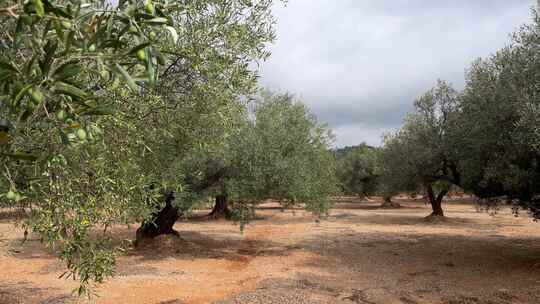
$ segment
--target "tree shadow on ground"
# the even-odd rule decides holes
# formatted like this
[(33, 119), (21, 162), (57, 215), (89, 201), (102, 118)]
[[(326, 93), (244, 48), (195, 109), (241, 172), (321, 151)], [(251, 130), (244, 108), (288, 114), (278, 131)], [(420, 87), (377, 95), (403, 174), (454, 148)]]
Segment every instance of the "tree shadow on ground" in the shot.
[(457, 228), (461, 227), (465, 228), (484, 229), (493, 229), (499, 226), (494, 223), (482, 223), (477, 220), (473, 219), (449, 216), (444, 218), (432, 218), (422, 214), (398, 213), (394, 210), (391, 214), (382, 214), (378, 213), (366, 214), (360, 214), (348, 212), (333, 213), (328, 216), (323, 218), (323, 221), (333, 222), (337, 222), (345, 224), (368, 224), (390, 226), (421, 226), (445, 228)]
[(410, 210), (425, 209), (425, 207), (423, 206), (404, 204), (402, 202), (396, 201), (402, 205), (397, 208), (390, 208), (381, 206), (382, 202), (378, 202), (348, 203), (335, 203), (331, 209), (336, 210), (368, 210), (366, 211), (373, 210), (387, 211), (402, 210)]
[[(518, 298), (527, 303), (539, 303), (540, 297), (538, 290), (540, 279), (540, 237), (523, 238), (479, 236), (469, 236), (446, 234), (420, 233), (414, 234), (396, 232), (392, 233), (381, 232), (355, 233), (326, 232), (318, 237), (297, 244), (302, 248), (317, 255), (306, 262), (305, 266), (317, 268), (322, 272), (353, 282), (363, 282), (369, 286), (386, 286), (396, 293), (404, 291), (416, 295), (426, 295), (448, 297), (467, 296), (489, 299), (486, 295), (496, 294), (502, 290), (511, 290), (510, 296)], [(502, 301), (492, 299), (492, 303), (515, 303)], [(368, 277), (370, 283), (365, 283)]]
[[(382, 198), (378, 197), (370, 198), (370, 199), (354, 197), (343, 197), (339, 198), (333, 198), (331, 201), (334, 206), (343, 206), (345, 210), (350, 208), (347, 207), (351, 207), (350, 209), (356, 209), (357, 206), (363, 207), (368, 206), (375, 207), (379, 206), (384, 202)], [(429, 203), (423, 198), (393, 197), (392, 201), (402, 204), (402, 207), (412, 209), (419, 208), (423, 208), (420, 206), (429, 206)], [(475, 199), (469, 197), (465, 198), (457, 197), (445, 197), (442, 204), (450, 204), (475, 205)]]
[[(183, 222), (178, 222), (175, 227), (178, 231), (179, 236), (171, 235), (162, 235), (153, 239), (145, 240), (138, 244), (134, 243), (135, 232), (138, 225), (118, 225), (111, 227), (105, 235), (96, 230), (94, 234), (94, 238), (107, 238), (110, 247), (124, 246), (127, 250), (125, 254), (139, 256), (145, 259), (159, 259), (172, 257), (184, 259), (211, 258), (225, 258), (234, 260), (243, 255), (282, 255), (278, 245), (270, 241), (254, 240), (241, 233), (239, 226), (229, 222), (205, 221), (201, 222), (211, 225), (207, 229), (196, 231), (182, 230)], [(21, 238), (6, 240), (7, 251), (11, 256), (22, 259), (55, 259), (57, 255), (52, 251), (47, 249), (37, 236), (31, 233), (25, 241), (21, 232)], [(198, 224), (190, 221), (188, 225)]]
[(24, 210), (7, 208), (4, 208), (0, 209), (0, 223), (5, 222), (11, 222), (20, 220), (26, 218), (27, 215)]
[[(254, 240), (241, 233), (238, 226), (228, 222), (222, 221), (204, 221), (203, 223), (210, 224), (206, 229), (195, 231), (181, 229), (184, 222), (178, 222), (174, 227), (178, 232), (178, 236), (174, 235), (162, 235), (152, 239), (144, 240), (138, 244), (131, 242), (132, 246), (130, 246), (126, 252), (126, 256), (136, 256), (146, 260), (156, 260), (168, 258), (174, 258), (192, 260), (202, 258), (222, 258), (234, 260), (243, 255), (261, 254), (262, 253), (253, 251), (258, 248), (275, 248), (277, 245), (270, 241)], [(111, 232), (112, 242), (119, 245), (126, 241), (134, 239), (136, 227), (116, 226)], [(189, 226), (197, 225), (200, 223), (190, 221)]]
[[(209, 216), (211, 210), (204, 210), (196, 210), (185, 216), (180, 217), (177, 222), (196, 223), (201, 223), (205, 224), (213, 222), (228, 222), (234, 224), (238, 224), (238, 221), (233, 220), (235, 219), (217, 218), (218, 219)], [(255, 216), (248, 219), (251, 221), (262, 221), (271, 218), (271, 216), (255, 213)], [(259, 209), (260, 208), (256, 208), (255, 211)]]
[(43, 294), (48, 293), (52, 290), (56, 291), (56, 289), (48, 288), (41, 288), (31, 287), (31, 283), (27, 282), (19, 282), (15, 283), (0, 283), (0, 303), (13, 304), (21, 304), (28, 303), (32, 299), (39, 299), (39, 303), (44, 304), (74, 303), (74, 297), (70, 294), (59, 294), (51, 297), (43, 298)]
[(304, 211), (305, 209), (304, 207), (298, 206), (283, 207), (277, 206), (258, 206), (254, 209), (257, 210), (269, 210), (282, 211), (291, 210), (300, 211)]
[(250, 239), (243, 236), (232, 236), (223, 234), (219, 235), (215, 234), (211, 235), (203, 233), (191, 231), (180, 231), (180, 237), (171, 235), (159, 236), (154, 239), (146, 240), (141, 244), (129, 251), (127, 255), (140, 257), (145, 260), (157, 260), (167, 258), (171, 258), (191, 260), (200, 259), (222, 259), (232, 261), (241, 261), (258, 256), (285, 256), (289, 254), (289, 250), (278, 244), (267, 240), (260, 240)]
[[(313, 281), (305, 277), (307, 274), (298, 273), (299, 278), (294, 279), (278, 278), (272, 278), (266, 279), (259, 283), (256, 289), (241, 293), (233, 296), (228, 299), (216, 302), (213, 304), (231, 304), (254, 303), (302, 303), (319, 304), (328, 303), (329, 298), (334, 299), (340, 294), (340, 290), (331, 288)], [(327, 301), (320, 300), (324, 297)]]
[[(234, 262), (245, 265), (255, 258), (260, 257), (285, 257), (291, 254), (293, 248), (267, 240), (252, 239), (240, 234), (231, 234), (228, 230), (224, 233), (203, 233), (191, 231), (179, 231), (180, 237), (172, 235), (163, 235), (147, 241), (136, 246), (128, 247), (120, 259), (115, 271), (117, 276), (154, 275), (161, 273), (176, 274), (182, 274), (182, 269), (172, 269), (168, 270), (159, 268), (152, 264), (145, 264), (145, 262), (159, 261), (173, 259), (189, 261), (196, 260), (216, 260)], [(38, 240), (30, 240), (24, 244), (17, 240), (12, 242), (11, 248), (7, 251), (11, 252), (11, 256), (20, 259), (47, 259), (51, 261), (41, 268), (35, 271), (40, 274), (54, 274), (59, 275), (66, 271), (66, 267), (64, 263), (56, 258), (53, 252), (48, 251)], [(115, 243), (120, 244), (125, 237), (134, 234), (134, 230), (120, 227), (114, 230)], [(133, 263), (134, 259), (138, 261)]]
[(21, 238), (17, 239), (13, 239), (9, 241), (6, 245), (7, 252), (10, 256), (22, 259), (55, 259), (57, 256), (53, 251), (49, 250), (42, 244), (40, 240), (33, 237), (28, 237), (27, 241), (22, 238), (22, 232), (21, 234)]

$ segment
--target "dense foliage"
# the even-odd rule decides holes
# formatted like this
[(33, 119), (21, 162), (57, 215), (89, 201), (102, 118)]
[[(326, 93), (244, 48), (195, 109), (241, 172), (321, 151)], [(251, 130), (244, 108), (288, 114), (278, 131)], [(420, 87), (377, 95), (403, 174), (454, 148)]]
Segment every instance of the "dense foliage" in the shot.
[(487, 201), (501, 199), (514, 205), (528, 208), (536, 218), (540, 218), (540, 201), (538, 196), (540, 188), (540, 154), (538, 148), (538, 132), (540, 125), (538, 108), (540, 104), (538, 84), (540, 80), (540, 57), (538, 51), (540, 40), (540, 18), (535, 10), (533, 24), (524, 26), (513, 35), (512, 43), (489, 58), (477, 61), (472, 66), (467, 76), (467, 83), (462, 96), (456, 140), (460, 147), (460, 170), (463, 175), (464, 187)]
[(442, 199), (447, 193), (451, 184), (460, 185), (460, 176), (457, 170), (457, 164), (454, 156), (451, 132), (454, 127), (453, 123), (457, 105), (457, 92), (450, 87), (447, 83), (440, 81), (437, 86), (415, 101), (415, 111), (409, 114), (402, 128), (397, 133), (388, 135), (385, 139), (381, 157), (383, 166), (383, 182), (389, 189), (414, 191), (422, 186), (425, 191), (428, 199), (433, 209), (432, 215), (443, 216), (443, 211), (441, 205)]
[[(182, 193), (181, 197), (190, 198), (190, 193), (183, 188), (182, 161), (192, 150), (208, 148), (228, 134), (236, 114), (238, 97), (253, 93), (256, 86), (256, 73), (250, 69), (250, 63), (267, 58), (266, 43), (273, 40), (273, 19), (270, 13), (272, 0), (244, 1), (216, 1), (204, 0), (188, 2), (150, 1), (54, 1), (42, 0), (20, 1), (11, 0), (1, 2), (0, 15), (4, 30), (0, 35), (0, 161), (3, 175), (0, 184), (2, 205), (21, 208), (30, 212), (23, 226), (39, 234), (46, 244), (59, 251), (71, 271), (82, 283), (79, 293), (85, 292), (87, 284), (93, 281), (99, 282), (112, 273), (117, 243), (111, 241), (107, 228), (115, 223), (146, 219), (164, 204), (163, 196), (173, 191)], [(99, 237), (93, 228), (101, 228)], [(192, 200), (185, 199), (184, 204), (189, 205)]]
[(467, 74), (465, 89), (461, 92), (456, 92), (443, 82), (416, 101), (414, 112), (409, 115), (400, 131), (386, 138), (382, 156), (384, 166), (383, 170), (384, 182), (391, 189), (406, 189), (423, 188), (432, 204), (434, 214), (442, 215), (441, 201), (451, 186), (460, 187), (476, 195), (482, 203), (490, 205), (499, 202), (510, 203), (517, 211), (519, 207), (529, 210), (534, 218), (540, 218), (540, 156), (538, 136), (540, 128), (539, 112), (540, 104), (538, 84), (540, 80), (540, 57), (538, 52), (540, 40), (540, 19), (538, 12), (534, 11), (532, 24), (523, 26), (513, 35), (511, 44), (486, 59), (480, 59), (473, 63)]
[[(219, 146), (217, 150), (194, 154), (186, 164), (193, 168), (188, 178), (191, 184), (208, 186), (198, 187), (202, 195), (211, 195), (216, 197), (216, 206), (212, 215), (218, 217), (220, 211), (225, 216), (239, 220), (243, 223), (249, 219), (252, 207), (267, 199), (275, 200), (284, 206), (300, 205), (317, 214), (327, 213), (328, 209), (328, 196), (336, 192), (336, 185), (334, 167), (334, 161), (330, 148), (333, 138), (327, 127), (319, 123), (306, 106), (288, 94), (274, 94), (267, 92), (262, 92), (258, 99), (250, 104), (250, 111), (245, 111), (243, 116), (238, 117), (238, 127)], [(223, 206), (217, 204), (228, 204)]]
[(279, 94), (275, 95), (264, 93), (261, 100), (253, 105), (253, 118), (248, 125), (232, 144), (236, 156), (234, 164), (240, 174), (230, 182), (233, 196), (242, 201), (249, 201), (256, 202), (266, 198), (275, 198), (285, 205), (304, 204), (307, 209), (316, 213), (325, 213), (328, 209), (328, 197), (335, 192), (336, 183), (334, 168), (334, 159), (330, 147), (334, 138), (326, 126), (318, 122), (305, 105), (298, 101), (288, 94)]

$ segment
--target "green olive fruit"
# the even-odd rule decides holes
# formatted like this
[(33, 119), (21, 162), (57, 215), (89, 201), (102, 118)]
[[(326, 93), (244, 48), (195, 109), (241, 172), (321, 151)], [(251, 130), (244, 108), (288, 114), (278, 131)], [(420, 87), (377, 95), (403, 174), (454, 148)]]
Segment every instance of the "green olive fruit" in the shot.
[(56, 115), (57, 119), (61, 121), (65, 121), (67, 118), (67, 112), (66, 114), (65, 110), (61, 110), (56, 113)]
[(15, 195), (14, 200), (18, 202), (18, 201), (22, 200), (23, 197), (18, 193), (15, 193)]
[(154, 31), (151, 31), (149, 34), (149, 38), (153, 40), (156, 39), (157, 35)]
[(13, 191), (11, 190), (7, 192), (6, 197), (7, 199), (11, 200), (15, 200), (16, 196), (16, 193)]
[(149, 14), (154, 14), (155, 10), (153, 3), (151, 1), (147, 1), (144, 7), (146, 12)]
[(86, 140), (87, 136), (87, 134), (85, 130), (83, 129), (78, 129), (76, 132), (77, 137), (81, 140)]
[(144, 49), (139, 49), (136, 53), (137, 58), (142, 61), (145, 61), (146, 59), (146, 53)]
[(96, 51), (96, 47), (95, 44), (93, 44), (89, 46), (88, 49), (89, 52), (94, 52)]
[(129, 32), (133, 33), (137, 33), (138, 32), (136, 27), (133, 25), (132, 24), (129, 28)]
[(43, 93), (38, 89), (40, 88), (33, 88), (29, 90), (30, 95), (33, 101), (38, 104), (42, 102), (44, 98), (44, 97)]
[(100, 72), (101, 77), (108, 80), (110, 78), (110, 74), (108, 70), (104, 69), (103, 68)]

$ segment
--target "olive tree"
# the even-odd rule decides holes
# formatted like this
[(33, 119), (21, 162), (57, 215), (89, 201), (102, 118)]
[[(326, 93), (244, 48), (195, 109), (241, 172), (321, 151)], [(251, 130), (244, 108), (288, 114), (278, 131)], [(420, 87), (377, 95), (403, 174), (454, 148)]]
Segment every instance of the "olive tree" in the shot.
[(440, 80), (436, 86), (414, 102), (415, 109), (406, 119), (402, 128), (397, 132), (385, 137), (381, 156), (382, 174), (381, 178), (383, 186), (389, 194), (405, 190), (413, 191), (421, 187), (426, 192), (427, 198), (432, 207), (432, 216), (443, 216), (442, 201), (448, 192), (451, 185), (461, 185), (461, 178), (455, 157), (454, 147), (452, 143), (454, 124), (458, 102), (458, 94), (450, 85)]
[(334, 158), (329, 148), (334, 138), (326, 125), (320, 123), (305, 105), (289, 94), (272, 94), (264, 91), (260, 100), (253, 105), (253, 118), (238, 136), (234, 138), (231, 146), (235, 151), (233, 166), (237, 173), (228, 183), (231, 199), (240, 203), (258, 203), (263, 199), (272, 198), (278, 200), (284, 206), (299, 204), (303, 205), (306, 209), (317, 214), (327, 213), (329, 206), (328, 197), (336, 192), (336, 184)]
[(457, 141), (460, 147), (459, 162), (465, 188), (484, 200), (502, 200), (528, 209), (536, 218), (540, 218), (540, 201), (538, 197), (540, 186), (540, 153), (538, 149), (539, 115), (538, 85), (540, 78), (540, 58), (538, 51), (540, 34), (539, 29), (540, 20), (537, 11), (533, 11), (533, 24), (522, 26), (513, 36), (511, 44), (486, 59), (477, 60), (469, 69), (460, 109)]
[(238, 119), (237, 129), (233, 129), (228, 139), (220, 145), (221, 149), (193, 155), (188, 163), (192, 173), (186, 177), (193, 188), (215, 197), (215, 205), (209, 216), (216, 218), (225, 217), (239, 220), (243, 223), (248, 220), (252, 208), (264, 200), (271, 198), (281, 203), (284, 207), (299, 204), (318, 214), (327, 212), (329, 195), (334, 193), (336, 184), (333, 159), (330, 149), (332, 136), (326, 126), (320, 124), (304, 105), (289, 94), (274, 94), (264, 91), (255, 101), (249, 104), (251, 111), (246, 111)]

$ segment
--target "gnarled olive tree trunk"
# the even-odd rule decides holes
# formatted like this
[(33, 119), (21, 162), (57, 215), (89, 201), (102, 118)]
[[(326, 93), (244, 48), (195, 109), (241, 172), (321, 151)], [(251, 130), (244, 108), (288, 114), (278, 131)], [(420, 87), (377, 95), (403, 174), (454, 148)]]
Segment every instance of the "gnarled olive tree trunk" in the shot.
[[(175, 222), (179, 219), (183, 212), (177, 207), (173, 206), (172, 202), (173, 202), (175, 198), (173, 192), (169, 192), (164, 196), (165, 202), (164, 208), (152, 214), (151, 220), (142, 223), (140, 229), (139, 227), (136, 233), (136, 242), (143, 239), (155, 238), (160, 235), (167, 234), (173, 234), (178, 236), (178, 232), (173, 229)], [(209, 176), (201, 182), (190, 184), (191, 188), (194, 193), (200, 193), (218, 183), (224, 175), (225, 169), (222, 169)]]
[(174, 224), (179, 218), (181, 214), (178, 208), (172, 205), (174, 198), (174, 193), (170, 192), (165, 195), (165, 207), (158, 212), (152, 214), (152, 218), (150, 220), (143, 222), (136, 232), (136, 238), (137, 242), (143, 239), (154, 238), (159, 235), (166, 234), (171, 234), (178, 235), (178, 232), (173, 229)]
[(441, 190), (438, 195), (435, 196), (435, 194), (431, 184), (427, 184), (429, 185), (426, 185), (426, 189), (428, 201), (431, 204), (432, 208), (432, 212), (429, 216), (438, 216), (443, 217), (444, 213), (442, 207), (442, 201), (444, 197), (448, 192), (447, 190)]
[(225, 194), (220, 194), (215, 197), (215, 204), (213, 209), (211, 212), (208, 216), (214, 218), (214, 219), (223, 218), (230, 219), (232, 214), (228, 206), (228, 196)]

